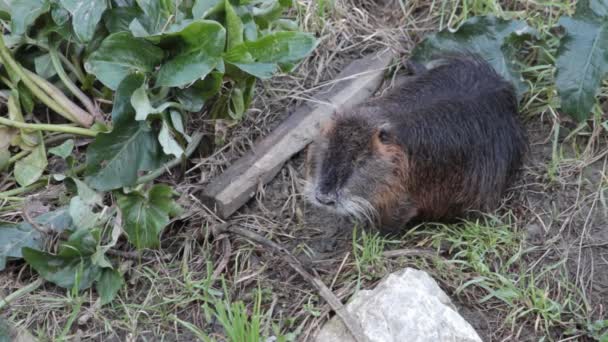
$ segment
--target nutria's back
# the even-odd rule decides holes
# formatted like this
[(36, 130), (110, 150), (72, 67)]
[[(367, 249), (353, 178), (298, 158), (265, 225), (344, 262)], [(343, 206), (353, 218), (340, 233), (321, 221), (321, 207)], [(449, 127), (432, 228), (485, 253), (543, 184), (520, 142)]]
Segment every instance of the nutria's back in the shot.
[[(454, 217), (469, 209), (490, 210), (496, 207), (504, 191), (520, 166), (527, 147), (526, 137), (517, 117), (517, 102), (513, 87), (505, 81), (484, 61), (474, 56), (460, 56), (447, 58), (438, 66), (416, 76), (410, 81), (386, 95), (344, 112), (337, 114), (313, 149), (315, 170), (309, 191), (311, 200), (317, 204), (338, 210), (341, 204), (346, 209), (355, 203), (370, 212), (376, 212), (385, 225), (400, 225), (414, 217), (432, 220)], [(336, 199), (328, 204), (318, 200), (328, 193)], [(356, 208), (342, 211), (353, 215)]]

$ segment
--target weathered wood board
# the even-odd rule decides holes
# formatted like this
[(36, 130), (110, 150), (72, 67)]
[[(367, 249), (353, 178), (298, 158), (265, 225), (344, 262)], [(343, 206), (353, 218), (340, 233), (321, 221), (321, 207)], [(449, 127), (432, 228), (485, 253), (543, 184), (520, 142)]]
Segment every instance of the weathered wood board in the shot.
[(336, 108), (353, 106), (363, 102), (371, 96), (378, 88), (382, 82), (385, 71), (393, 59), (393, 54), (387, 51), (380, 54), (374, 54), (353, 62), (344, 69), (333, 82), (323, 88), (313, 96), (314, 100), (300, 106), (283, 122), (267, 136), (260, 140), (251, 151), (236, 161), (219, 176), (211, 181), (204, 191), (200, 200), (222, 218), (227, 218), (254, 196), (259, 184), (266, 184), (276, 176), (285, 162), (308, 145), (318, 133), (320, 120), (330, 116)]

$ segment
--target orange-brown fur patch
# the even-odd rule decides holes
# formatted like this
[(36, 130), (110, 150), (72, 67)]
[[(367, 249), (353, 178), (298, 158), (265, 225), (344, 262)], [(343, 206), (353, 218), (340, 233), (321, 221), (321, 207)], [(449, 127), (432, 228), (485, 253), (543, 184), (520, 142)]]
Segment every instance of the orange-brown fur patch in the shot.
[(325, 119), (320, 122), (320, 133), (321, 135), (326, 137), (331, 135), (335, 129), (335, 122), (333, 119), (329, 118), (330, 119)]
[(384, 185), (377, 189), (372, 197), (372, 204), (377, 208), (380, 221), (390, 220), (392, 215), (396, 214), (396, 207), (402, 202), (403, 198), (407, 193), (407, 184), (409, 164), (404, 150), (398, 145), (392, 143), (386, 144), (381, 142), (377, 134), (374, 134), (372, 141), (373, 150), (383, 159), (393, 165), (394, 169), (389, 179), (385, 180)]

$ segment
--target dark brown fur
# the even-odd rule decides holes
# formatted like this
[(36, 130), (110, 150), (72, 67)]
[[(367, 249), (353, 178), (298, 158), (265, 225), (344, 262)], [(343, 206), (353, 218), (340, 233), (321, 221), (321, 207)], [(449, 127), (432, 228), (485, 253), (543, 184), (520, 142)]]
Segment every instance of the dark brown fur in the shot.
[(517, 102), (512, 85), (502, 79), (490, 66), (474, 55), (448, 57), (433, 69), (420, 72), (410, 81), (383, 97), (371, 100), (357, 107), (335, 115), (331, 120), (323, 125), (320, 138), (310, 148), (308, 162), (308, 197), (314, 203), (341, 213), (371, 219), (385, 229), (394, 231), (412, 220), (443, 220), (458, 217), (468, 210), (490, 211), (497, 207), (504, 191), (520, 167), (527, 148), (527, 142), (523, 128), (517, 118)]

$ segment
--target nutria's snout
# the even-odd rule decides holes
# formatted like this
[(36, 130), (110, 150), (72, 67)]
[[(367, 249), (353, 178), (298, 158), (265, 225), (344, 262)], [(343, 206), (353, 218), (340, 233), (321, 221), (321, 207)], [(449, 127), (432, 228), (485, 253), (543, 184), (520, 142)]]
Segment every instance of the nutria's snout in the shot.
[(384, 188), (391, 183), (395, 183), (394, 178), (396, 167), (389, 148), (383, 144), (389, 141), (389, 133), (382, 130), (388, 127), (382, 120), (375, 120), (357, 110), (344, 114), (336, 114), (332, 119), (325, 122), (321, 128), (321, 136), (308, 148), (305, 196), (309, 202), (316, 206), (340, 215), (355, 217), (364, 221), (374, 222), (378, 216), (377, 210), (379, 197), (373, 194), (380, 193), (385, 193)]
[(335, 115), (321, 127), (321, 134), (308, 149), (305, 195), (309, 202), (327, 210), (369, 221), (384, 230), (397, 230), (413, 219), (426, 220), (455, 219), (470, 210), (481, 211), (493, 210), (498, 204), (508, 184), (521, 166), (528, 145), (525, 132), (518, 119), (517, 102), (512, 85), (500, 77), (486, 62), (475, 56), (458, 56), (446, 60), (382, 97), (374, 99)]

